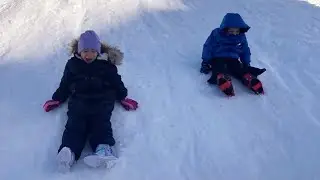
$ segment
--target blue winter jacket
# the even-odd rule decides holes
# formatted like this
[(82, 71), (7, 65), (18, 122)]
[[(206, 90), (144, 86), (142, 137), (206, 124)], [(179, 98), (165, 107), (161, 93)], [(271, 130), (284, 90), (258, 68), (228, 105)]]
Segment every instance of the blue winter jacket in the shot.
[[(250, 65), (250, 55), (251, 55), (250, 51), (245, 34), (250, 28), (244, 21), (240, 15), (236, 13), (227, 13), (224, 17), (220, 25), (220, 27), (213, 30), (203, 46), (202, 59), (205, 61), (209, 61), (215, 58), (230, 58), (239, 59), (243, 64)], [(240, 28), (240, 35), (229, 35), (225, 32), (227, 28)]]

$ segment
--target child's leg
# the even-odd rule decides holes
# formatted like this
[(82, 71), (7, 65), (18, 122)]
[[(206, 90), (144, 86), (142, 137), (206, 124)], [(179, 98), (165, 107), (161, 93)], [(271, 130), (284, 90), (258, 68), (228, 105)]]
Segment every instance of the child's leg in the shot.
[(212, 63), (212, 74), (211, 78), (208, 81), (208, 83), (218, 85), (219, 89), (224, 93), (229, 96), (233, 96), (234, 94), (234, 90), (232, 84), (231, 79), (229, 75), (228, 65), (228, 61), (230, 61), (230, 59), (222, 58), (218, 58), (220, 59), (214, 59)]
[(256, 74), (262, 73), (266, 70), (262, 69), (259, 71), (255, 69), (251, 68), (243, 68), (240, 62), (235, 60), (236, 61), (230, 61), (228, 65), (230, 71), (232, 76), (233, 76), (242, 82), (242, 84), (243, 84), (249, 88), (254, 92), (258, 94), (263, 93), (263, 89), (262, 84), (255, 74), (249, 71), (255, 70), (256, 72)]
[(71, 150), (75, 155), (75, 160), (78, 160), (85, 145), (87, 132), (86, 129), (87, 124), (86, 123), (86, 117), (84, 113), (81, 113), (80, 109), (78, 109), (74, 104), (70, 106), (69, 105), (69, 110), (67, 114), (68, 116), (68, 120), (66, 124), (64, 132), (62, 138), (62, 142), (60, 146), (59, 151), (64, 147), (67, 147), (71, 149)]
[(114, 102), (104, 102), (97, 106), (97, 111), (94, 112), (90, 118), (89, 133), (89, 142), (94, 153), (93, 155), (85, 156), (84, 161), (88, 166), (96, 168), (101, 167), (110, 168), (114, 166), (116, 158), (113, 152), (111, 147), (116, 143), (114, 139), (110, 120), (111, 116), (114, 106)]
[(211, 68), (212, 74), (209, 80), (208, 79), (208, 83), (213, 84), (217, 84), (217, 78), (218, 74), (228, 74), (226, 63), (226, 59), (222, 58), (213, 59), (211, 62)]
[(97, 107), (98, 110), (90, 116), (89, 131), (89, 142), (93, 151), (96, 152), (92, 155), (88, 156), (84, 158), (84, 162), (91, 167), (99, 167), (103, 166), (107, 168), (113, 167), (116, 159), (115, 155), (113, 154), (111, 146), (115, 145), (115, 141), (114, 139), (110, 120), (111, 116), (114, 106), (114, 101), (109, 103), (101, 103), (101, 107)]
[(115, 143), (115, 141), (113, 137), (113, 132), (110, 120), (111, 118), (112, 112), (114, 108), (114, 102), (109, 102), (111, 103), (101, 103), (101, 107), (99, 107), (99, 111), (98, 111), (90, 117), (89, 116), (90, 120), (88, 122), (90, 123), (89, 128), (89, 142), (91, 147), (93, 151), (95, 151), (98, 145), (101, 144), (106, 144), (112, 147)]
[(243, 68), (241, 62), (239, 60), (235, 59), (228, 61), (227, 66), (231, 76), (235, 77), (235, 78), (240, 80), (240, 79), (244, 78), (243, 77), (247, 72), (247, 68)]

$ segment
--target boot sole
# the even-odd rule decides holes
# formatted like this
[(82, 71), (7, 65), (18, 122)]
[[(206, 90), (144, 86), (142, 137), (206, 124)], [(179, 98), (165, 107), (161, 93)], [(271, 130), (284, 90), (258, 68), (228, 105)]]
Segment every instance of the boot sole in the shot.
[(231, 80), (228, 80), (224, 75), (222, 78), (221, 76), (218, 80), (217, 78), (217, 83), (219, 87), (219, 88), (222, 92), (228, 96), (234, 96), (235, 94), (234, 95), (234, 90)]
[(62, 173), (65, 173), (70, 171), (71, 165), (70, 165), (72, 162), (72, 152), (68, 149), (64, 148), (63, 147), (59, 153), (58, 152), (57, 159), (58, 167), (58, 171)]
[(90, 167), (96, 168), (103, 167), (107, 168), (111, 168), (115, 165), (117, 158), (113, 156), (103, 156), (93, 155), (89, 155), (84, 158), (85, 165), (86, 164)]
[(252, 79), (251, 83), (252, 83), (251, 89), (254, 93), (259, 94), (264, 94), (264, 92), (261, 81), (257, 79)]
[(245, 85), (252, 91), (256, 94), (258, 95), (260, 94), (264, 94), (264, 92), (263, 87), (261, 81), (256, 77), (251, 76), (253, 75), (245, 75), (244, 79), (243, 80), (243, 84)]

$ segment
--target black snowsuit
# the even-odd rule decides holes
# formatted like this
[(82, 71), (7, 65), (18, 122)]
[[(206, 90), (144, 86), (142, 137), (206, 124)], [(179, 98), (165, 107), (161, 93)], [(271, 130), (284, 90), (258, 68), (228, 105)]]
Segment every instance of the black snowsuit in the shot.
[(86, 63), (76, 55), (68, 60), (59, 87), (52, 96), (52, 99), (64, 103), (69, 97), (67, 116), (68, 114), (68, 120), (66, 124), (62, 139), (62, 142), (59, 151), (65, 146), (70, 148), (75, 154), (75, 159), (78, 160), (85, 145), (87, 138), (93, 151), (94, 151), (99, 144), (107, 144), (111, 146), (115, 144), (110, 120), (115, 102), (124, 99), (127, 95), (127, 91), (117, 71), (117, 67), (109, 61), (97, 59), (90, 63)]

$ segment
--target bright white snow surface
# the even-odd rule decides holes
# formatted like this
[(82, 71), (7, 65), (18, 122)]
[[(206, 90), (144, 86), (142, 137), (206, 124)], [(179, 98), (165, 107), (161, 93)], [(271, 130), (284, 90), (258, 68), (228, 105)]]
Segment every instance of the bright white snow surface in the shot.
[[(148, 0), (2, 0), (0, 4), (0, 83), (0, 180), (30, 179), (35, 180), (103, 180), (215, 180), (320, 180), (320, 115), (319, 111), (320, 73), (320, 10), (318, 1), (280, 0)], [(119, 163), (111, 171), (87, 168), (80, 160), (68, 174), (55, 173), (55, 158), (66, 120), (67, 105), (49, 113), (45, 113), (42, 108), (43, 103), (50, 98), (60, 81), (65, 64), (69, 56), (67, 51), (68, 43), (86, 29), (95, 29), (103, 41), (119, 46), (125, 54), (124, 64), (118, 68), (129, 91), (129, 96), (140, 102), (140, 108), (135, 112), (127, 112), (117, 105), (112, 117), (112, 121), (119, 155)], [(208, 76), (199, 73), (202, 45), (213, 28), (218, 27), (226, 12), (238, 12), (251, 27), (247, 35), (252, 52), (252, 65), (267, 68), (267, 72), (260, 77), (264, 84), (266, 93), (264, 96), (253, 95), (240, 84), (235, 82), (236, 97), (227, 98), (215, 88), (206, 83)]]

